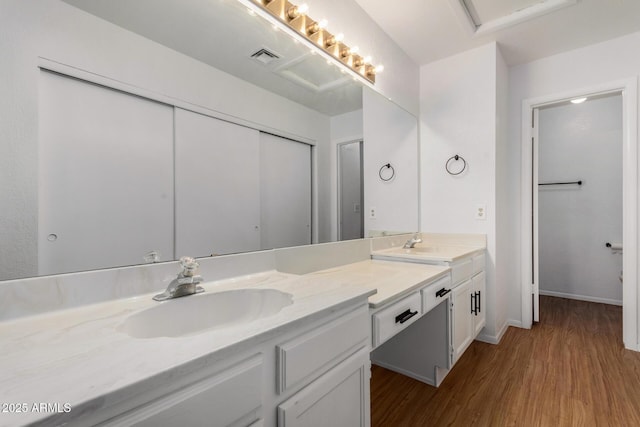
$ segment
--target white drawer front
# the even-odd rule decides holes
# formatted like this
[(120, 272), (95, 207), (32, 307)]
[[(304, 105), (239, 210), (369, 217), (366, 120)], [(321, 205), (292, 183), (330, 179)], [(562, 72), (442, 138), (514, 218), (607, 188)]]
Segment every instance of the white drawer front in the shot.
[(142, 427), (202, 425), (205, 419), (208, 426), (223, 427), (241, 425), (248, 425), (258, 420), (262, 404), (262, 388), (263, 368), (261, 356), (256, 356), (241, 363), (209, 377), (117, 416), (100, 425), (107, 426), (131, 426)]
[(473, 274), (476, 274), (480, 272), (485, 270), (485, 254), (479, 254), (473, 257)]
[(439, 279), (432, 284), (421, 290), (422, 302), (422, 312), (425, 314), (435, 307), (449, 296), (451, 289), (451, 280), (450, 275), (447, 275)]
[(419, 292), (415, 292), (399, 301), (373, 315), (374, 347), (381, 344), (417, 320), (421, 315), (421, 300)]
[(277, 358), (277, 389), (279, 394), (290, 388), (312, 380), (319, 376), (362, 347), (368, 345), (370, 337), (370, 325), (368, 309), (365, 305), (355, 311), (284, 344), (276, 346)]
[(473, 273), (473, 260), (470, 258), (461, 262), (451, 265), (452, 284), (455, 285), (461, 282), (470, 278)]

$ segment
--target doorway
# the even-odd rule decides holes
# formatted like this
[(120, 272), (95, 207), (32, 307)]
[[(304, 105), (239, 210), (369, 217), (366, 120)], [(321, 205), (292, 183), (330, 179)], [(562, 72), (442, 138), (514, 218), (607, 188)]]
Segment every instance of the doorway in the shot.
[(350, 240), (364, 237), (363, 195), (363, 140), (342, 143), (337, 145), (338, 195), (338, 240)]
[(521, 175), (520, 199), (521, 207), (520, 226), (521, 306), (521, 327), (530, 328), (534, 321), (538, 321), (539, 281), (540, 273), (533, 268), (537, 263), (533, 240), (537, 232), (537, 212), (533, 209), (538, 193), (538, 168), (534, 142), (538, 135), (535, 127), (536, 111), (543, 107), (578, 98), (618, 93), (622, 94), (622, 190), (622, 244), (624, 248), (622, 259), (624, 278), (622, 285), (623, 329), (623, 341), (626, 348), (639, 351), (638, 287), (637, 283), (638, 273), (637, 257), (638, 253), (638, 180), (639, 182), (637, 136), (638, 110), (637, 79), (629, 79), (537, 98), (524, 99), (522, 104)]
[[(533, 178), (537, 183), (533, 203), (534, 219), (533, 242), (534, 280), (541, 295), (617, 305), (622, 305), (622, 284), (620, 280), (622, 268), (622, 153), (623, 128), (621, 91), (576, 98), (534, 108), (534, 138), (533, 143), (534, 165)], [(534, 304), (534, 319), (545, 308)]]

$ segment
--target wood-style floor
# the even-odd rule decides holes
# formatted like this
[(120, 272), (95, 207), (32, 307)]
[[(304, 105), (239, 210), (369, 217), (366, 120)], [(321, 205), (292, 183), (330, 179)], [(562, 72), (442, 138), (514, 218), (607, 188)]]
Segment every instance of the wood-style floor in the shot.
[(475, 341), (457, 363), (438, 389), (374, 365), (371, 386), (372, 427), (425, 426), (640, 426), (640, 353), (625, 350), (622, 343), (622, 307), (541, 296), (540, 323), (529, 330), (510, 327), (498, 346)]

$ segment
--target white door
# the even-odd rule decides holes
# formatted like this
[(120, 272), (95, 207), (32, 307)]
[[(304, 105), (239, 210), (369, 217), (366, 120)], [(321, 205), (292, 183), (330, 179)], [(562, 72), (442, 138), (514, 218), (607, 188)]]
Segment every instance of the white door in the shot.
[(455, 362), (462, 355), (473, 339), (473, 323), (471, 311), (472, 306), (471, 299), (471, 281), (467, 280), (455, 288), (452, 293), (453, 309), (453, 335), (452, 339), (453, 343), (454, 356), (453, 361)]
[(338, 196), (339, 210), (339, 240), (345, 240), (356, 239), (364, 237), (364, 222), (362, 206), (363, 200), (362, 157), (362, 141), (358, 141), (338, 145), (338, 174), (339, 192)]
[(39, 201), (38, 262), (40, 275), (136, 264), (141, 264), (146, 253), (157, 250), (164, 260), (173, 258), (173, 133), (172, 107), (135, 96), (43, 70), (40, 74), (39, 99)]
[(260, 190), (261, 212), (261, 243), (262, 249), (277, 248), (311, 244), (311, 147), (305, 144), (265, 133), (260, 133)]
[(365, 427), (370, 425), (370, 366), (368, 349), (361, 349), (283, 403), (278, 406), (278, 427), (319, 427), (332, 426)]
[(486, 285), (485, 272), (481, 272), (472, 277), (472, 292), (474, 296), (473, 303), (474, 301), (474, 309), (473, 318), (474, 330), (473, 337), (476, 338), (486, 323), (486, 309), (485, 311), (486, 303)]
[(207, 116), (176, 108), (175, 113), (176, 141), (176, 258), (185, 255), (198, 257), (260, 250), (260, 200), (258, 131)]

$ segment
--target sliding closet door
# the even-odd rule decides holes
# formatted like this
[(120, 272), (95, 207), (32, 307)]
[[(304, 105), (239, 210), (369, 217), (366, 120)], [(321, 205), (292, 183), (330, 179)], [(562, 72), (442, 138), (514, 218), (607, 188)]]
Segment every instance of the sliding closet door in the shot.
[(173, 258), (173, 132), (172, 107), (79, 80), (41, 70), (39, 90), (39, 226), (38, 234), (39, 274), (43, 275), (142, 263), (145, 253), (158, 250), (164, 260)]
[(309, 145), (264, 133), (260, 133), (260, 184), (261, 206), (261, 232), (263, 249), (302, 245), (311, 243), (311, 149)]
[(203, 115), (176, 108), (175, 113), (176, 193), (176, 256), (204, 256), (260, 250), (260, 201), (258, 131)]

